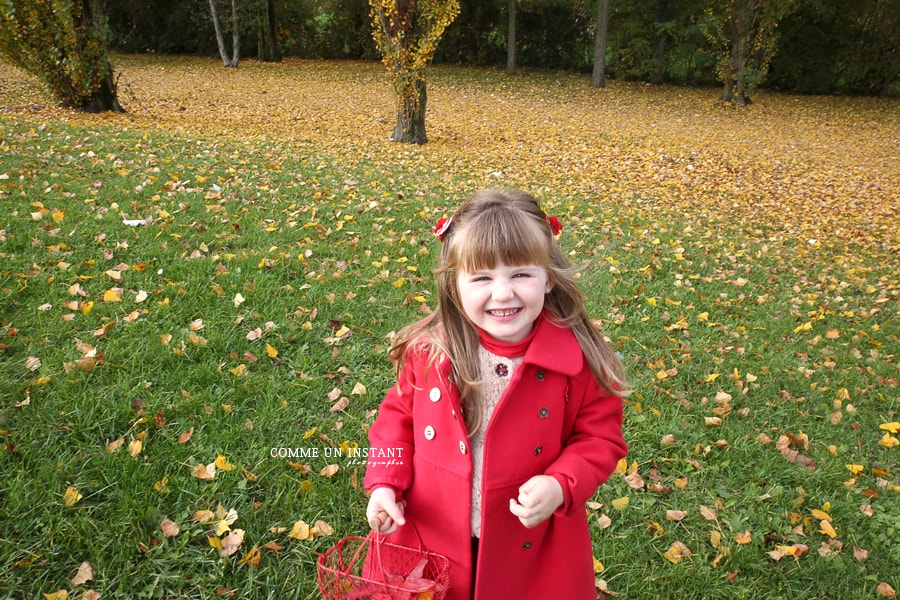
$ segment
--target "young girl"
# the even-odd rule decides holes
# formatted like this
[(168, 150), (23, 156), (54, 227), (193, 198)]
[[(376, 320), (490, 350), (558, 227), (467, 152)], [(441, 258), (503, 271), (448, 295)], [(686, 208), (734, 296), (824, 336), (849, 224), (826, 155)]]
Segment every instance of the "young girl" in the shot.
[[(464, 203), (450, 219), (442, 219), (435, 230), (442, 244), (437, 276), (437, 308), (430, 316), (399, 331), (389, 353), (398, 370), (398, 383), (389, 391), (369, 432), (370, 452), (364, 487), (371, 491), (366, 519), (392, 542), (445, 555), (451, 560), (449, 600), (546, 599), (595, 600), (592, 548), (585, 504), (628, 451), (621, 432), (624, 377), (620, 361), (591, 323), (572, 272), (554, 237), (561, 227), (557, 219), (547, 216), (533, 197), (518, 191), (481, 191)], [(397, 457), (380, 461), (378, 455)]]

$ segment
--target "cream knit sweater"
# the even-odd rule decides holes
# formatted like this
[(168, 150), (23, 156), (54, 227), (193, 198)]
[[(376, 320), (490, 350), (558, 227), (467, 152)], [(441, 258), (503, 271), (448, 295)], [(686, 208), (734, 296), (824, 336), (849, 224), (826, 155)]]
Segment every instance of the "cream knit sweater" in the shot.
[(481, 493), (484, 445), (486, 432), (489, 427), (491, 417), (500, 400), (513, 377), (516, 370), (521, 364), (525, 357), (508, 358), (493, 354), (482, 346), (479, 350), (479, 355), (481, 370), (482, 391), (481, 395), (482, 407), (482, 417), (481, 426), (471, 439), (470, 444), (473, 463), (471, 525), (473, 537), (480, 537), (481, 529), (482, 497)]

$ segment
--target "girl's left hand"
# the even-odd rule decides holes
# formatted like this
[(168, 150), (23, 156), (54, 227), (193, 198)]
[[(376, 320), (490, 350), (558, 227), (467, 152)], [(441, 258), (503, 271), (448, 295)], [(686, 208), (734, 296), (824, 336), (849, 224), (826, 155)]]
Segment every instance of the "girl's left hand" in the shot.
[(559, 483), (555, 478), (545, 475), (539, 475), (531, 478), (519, 488), (519, 494), (517, 499), (510, 499), (510, 512), (517, 517), (522, 524), (527, 528), (535, 527), (550, 517), (553, 513), (564, 501), (563, 491)]

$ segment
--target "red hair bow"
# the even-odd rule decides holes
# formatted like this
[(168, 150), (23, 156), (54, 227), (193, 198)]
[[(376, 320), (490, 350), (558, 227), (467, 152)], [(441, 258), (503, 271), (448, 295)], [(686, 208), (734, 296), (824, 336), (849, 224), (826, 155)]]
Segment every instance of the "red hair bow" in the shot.
[(434, 229), (434, 233), (437, 238), (442, 242), (452, 222), (452, 217), (443, 217), (438, 220), (436, 225)]
[(555, 236), (559, 234), (562, 229), (562, 225), (557, 217), (553, 216), (547, 216), (547, 220), (550, 226), (552, 234)]

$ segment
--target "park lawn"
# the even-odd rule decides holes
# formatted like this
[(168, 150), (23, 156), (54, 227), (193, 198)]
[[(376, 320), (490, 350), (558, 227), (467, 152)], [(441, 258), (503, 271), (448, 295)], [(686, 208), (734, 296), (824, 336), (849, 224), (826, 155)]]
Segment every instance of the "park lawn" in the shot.
[[(0, 118), (0, 591), (10, 598), (95, 591), (105, 598), (315, 598), (315, 558), (340, 538), (364, 532), (363, 469), (346, 454), (366, 444), (366, 429), (393, 377), (386, 353), (390, 334), (433, 307), (434, 221), (481, 187), (519, 187), (537, 194), (565, 226), (559, 242), (580, 270), (589, 308), (627, 365), (634, 391), (626, 402), (625, 430), (631, 454), (589, 505), (599, 586), (624, 598), (728, 598), (887, 597), (900, 586), (900, 417), (898, 413), (900, 114), (896, 100), (787, 96), (762, 92), (746, 110), (719, 104), (714, 91), (616, 83), (597, 91), (576, 74), (528, 73), (513, 78), (485, 69), (435, 68), (429, 86), (429, 145), (417, 147), (390, 144), (394, 104), (379, 64), (297, 61), (227, 70), (206, 59), (124, 56), (117, 59), (125, 115), (80, 115), (53, 108), (29, 79), (0, 65)], [(78, 577), (83, 562), (91, 564), (91, 578)]]

